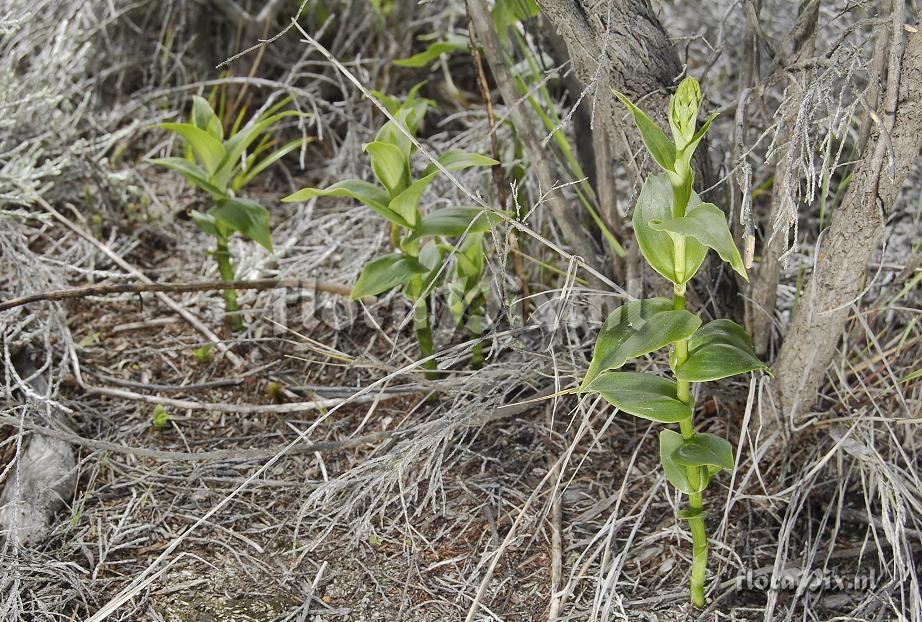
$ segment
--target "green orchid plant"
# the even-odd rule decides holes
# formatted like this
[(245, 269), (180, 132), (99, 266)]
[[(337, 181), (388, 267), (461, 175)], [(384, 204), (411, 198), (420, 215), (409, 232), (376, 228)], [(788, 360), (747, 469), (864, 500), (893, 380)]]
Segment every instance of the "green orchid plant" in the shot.
[[(711, 433), (697, 432), (693, 423), (694, 403), (690, 389), (692, 382), (705, 382), (767, 368), (753, 353), (751, 340), (743, 328), (728, 319), (718, 319), (702, 326), (701, 318), (685, 309), (686, 287), (711, 248), (744, 279), (749, 279), (725, 217), (717, 206), (703, 202), (693, 190), (692, 154), (712, 123), (714, 116), (695, 129), (702, 96), (696, 79), (685, 78), (669, 101), (668, 115), (673, 141), (642, 111), (620, 93), (614, 93), (630, 110), (649, 153), (666, 173), (647, 177), (633, 212), (633, 226), (639, 247), (648, 264), (673, 284), (673, 299), (657, 298), (628, 302), (610, 314), (598, 335), (589, 369), (576, 392), (596, 393), (623, 412), (660, 423), (678, 425), (679, 431), (664, 429), (659, 434), (660, 458), (667, 480), (688, 498), (688, 507), (679, 513), (679, 518), (688, 522), (694, 548), (690, 582), (691, 602), (699, 608), (705, 605), (704, 584), (707, 566), (708, 545), (702, 496), (711, 479), (720, 471), (735, 468), (732, 446), (728, 441)], [(675, 380), (652, 374), (619, 370), (629, 359), (642, 356), (670, 346), (669, 363)]]
[[(347, 197), (361, 202), (389, 223), (391, 253), (372, 260), (364, 266), (351, 294), (353, 300), (376, 295), (399, 286), (413, 307), (414, 328), (428, 379), (438, 378), (438, 369), (433, 341), (430, 298), (446, 271), (441, 268), (446, 258), (455, 248), (447, 239), (464, 236), (456, 256), (458, 275), (465, 278), (463, 290), (465, 294), (481, 281), (483, 266), (482, 234), (493, 226), (500, 218), (479, 208), (463, 206), (447, 207), (423, 212), (420, 208), (421, 195), (442, 171), (432, 163), (418, 177), (414, 176), (410, 160), (416, 149), (409, 136), (415, 136), (430, 104), (429, 100), (417, 98), (415, 89), (402, 105), (391, 98), (381, 99), (394, 118), (383, 125), (372, 142), (363, 145), (364, 152), (368, 154), (376, 183), (355, 179), (340, 181), (324, 189), (305, 188), (281, 200), (285, 202), (303, 201), (315, 197)], [(441, 166), (450, 172), (472, 167), (487, 167), (499, 164), (491, 158), (458, 150), (448, 150), (438, 159)]]
[[(287, 98), (257, 115), (241, 127), (242, 115), (238, 116), (226, 139), (223, 125), (207, 99), (194, 95), (190, 120), (186, 123), (161, 123), (159, 127), (181, 136), (187, 145), (185, 157), (156, 158), (151, 161), (181, 174), (190, 185), (205, 191), (210, 195), (213, 205), (205, 212), (191, 211), (192, 220), (207, 234), (215, 238), (216, 244), (213, 254), (222, 280), (230, 282), (236, 278), (229, 248), (229, 240), (235, 232), (272, 252), (268, 210), (257, 202), (237, 196), (238, 192), (258, 175), (304, 143), (304, 139), (295, 139), (275, 149), (272, 131), (282, 119), (301, 114), (294, 110), (280, 110), (292, 100)], [(241, 331), (244, 327), (235, 290), (223, 290), (225, 309), (234, 331)]]

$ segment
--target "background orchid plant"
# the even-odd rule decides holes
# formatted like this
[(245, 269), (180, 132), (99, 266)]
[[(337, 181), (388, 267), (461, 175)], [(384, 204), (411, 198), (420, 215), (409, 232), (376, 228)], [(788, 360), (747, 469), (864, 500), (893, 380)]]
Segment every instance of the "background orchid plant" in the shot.
[[(284, 198), (284, 202), (301, 201), (320, 196), (348, 197), (360, 201), (389, 223), (391, 252), (366, 263), (351, 293), (353, 300), (382, 293), (399, 286), (413, 307), (414, 327), (427, 377), (433, 379), (438, 376), (432, 332), (431, 298), (439, 282), (450, 272), (442, 269), (444, 259), (456, 249), (447, 239), (463, 237), (455, 254), (457, 279), (453, 291), (459, 291), (462, 299), (470, 299), (471, 327), (479, 330), (484, 297), (481, 285), (484, 261), (482, 234), (497, 222), (498, 217), (478, 207), (459, 206), (445, 207), (424, 212), (420, 207), (421, 195), (442, 171), (432, 163), (418, 176), (414, 175), (411, 158), (417, 147), (410, 138), (415, 135), (430, 104), (429, 100), (417, 98), (415, 88), (402, 105), (391, 98), (381, 98), (393, 117), (380, 128), (373, 141), (364, 145), (363, 150), (368, 154), (377, 183), (356, 179), (340, 181), (324, 189), (306, 188)], [(449, 171), (497, 165), (497, 161), (482, 155), (449, 149), (438, 158), (442, 168)], [(478, 345), (473, 354), (475, 365), (483, 358)]]

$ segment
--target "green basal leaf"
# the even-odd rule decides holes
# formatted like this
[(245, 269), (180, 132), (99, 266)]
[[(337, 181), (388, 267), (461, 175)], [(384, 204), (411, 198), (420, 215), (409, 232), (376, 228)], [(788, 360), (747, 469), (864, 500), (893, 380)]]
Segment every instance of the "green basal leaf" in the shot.
[(599, 374), (586, 390), (590, 392), (598, 392), (612, 405), (627, 413), (643, 418), (662, 423), (675, 423), (691, 416), (689, 406), (676, 398), (676, 382), (648, 374), (633, 372), (624, 372), (608, 371)]
[(476, 207), (449, 207), (431, 211), (423, 217), (418, 227), (415, 228), (412, 238), (414, 239), (426, 236), (438, 235), (450, 237), (458, 236), (466, 233), (481, 233), (487, 231), (494, 225), (502, 220), (499, 214)]
[(325, 189), (305, 188), (283, 198), (281, 202), (292, 202), (305, 201), (314, 197), (348, 197), (359, 201), (390, 222), (405, 228), (410, 228), (409, 223), (399, 214), (388, 207), (390, 199), (387, 193), (377, 185), (361, 180), (352, 179), (336, 183)]
[(760, 369), (767, 369), (766, 365), (757, 358), (753, 350), (750, 337), (742, 327), (728, 319), (718, 319), (705, 325), (692, 336), (688, 343), (689, 353), (684, 363), (676, 369), (676, 377), (681, 380), (699, 382), (715, 380)]
[[(449, 171), (456, 171), (472, 167), (488, 167), (497, 165), (499, 162), (492, 158), (475, 153), (471, 153), (460, 150), (451, 149), (443, 153), (438, 159), (441, 165)], [(439, 170), (434, 164), (430, 164), (425, 171), (427, 175)]]
[(715, 250), (721, 258), (726, 262), (742, 277), (748, 281), (748, 276), (741, 256), (732, 237), (725, 214), (716, 206), (710, 203), (702, 203), (687, 212), (686, 216), (678, 218), (652, 219), (649, 223), (650, 227), (657, 231), (663, 231), (694, 238), (704, 245)]
[(374, 141), (363, 146), (363, 150), (370, 154), (373, 171), (376, 177), (388, 191), (391, 197), (395, 197), (409, 186), (409, 163), (407, 158), (395, 144), (379, 141)]
[[(672, 236), (668, 232), (655, 230), (651, 224), (654, 220), (661, 222), (672, 218), (673, 191), (668, 174), (647, 177), (634, 209), (633, 220), (635, 235), (642, 253), (649, 264), (660, 274), (674, 283), (681, 284), (687, 282), (696, 272), (706, 256), (708, 248), (693, 238), (687, 238), (685, 249), (685, 272), (681, 279), (675, 274), (675, 248)], [(702, 203), (697, 193), (691, 193), (686, 214), (690, 214)]]
[(246, 238), (259, 244), (272, 253), (273, 249), (269, 224), (269, 214), (267, 209), (254, 201), (237, 198), (231, 199), (221, 199), (216, 206), (207, 212), (210, 216), (227, 227), (238, 232)]
[(199, 96), (193, 96), (192, 121), (195, 126), (207, 132), (219, 141), (223, 141), (224, 135), (223, 126), (221, 122), (206, 99)]
[(376, 295), (409, 282), (411, 278), (426, 272), (426, 268), (416, 259), (399, 253), (392, 253), (379, 258), (368, 263), (364, 266), (360, 276), (350, 295), (350, 300), (356, 300), (364, 297)]
[[(184, 123), (162, 123), (159, 127), (179, 134), (183, 137), (205, 169), (209, 177), (213, 176), (225, 154), (224, 147), (220, 141), (210, 134), (192, 124)], [(216, 186), (223, 187), (223, 184), (215, 182)]]
[(660, 445), (660, 460), (663, 467), (667, 480), (676, 488), (680, 491), (687, 494), (693, 491), (687, 477), (687, 469), (681, 465), (677, 464), (673, 458), (674, 452), (682, 445), (683, 441), (682, 435), (670, 429), (661, 430), (659, 437)]
[(389, 209), (397, 213), (412, 227), (416, 227), (419, 217), (418, 206), (421, 194), (430, 183), (437, 177), (437, 172), (423, 177), (409, 185), (406, 189), (393, 198), (388, 205)]
[(707, 466), (712, 474), (710, 467), (717, 467), (721, 469), (732, 470), (734, 466), (734, 459), (732, 445), (726, 440), (711, 433), (695, 433), (691, 439), (684, 440), (672, 453), (672, 459), (676, 464), (687, 467)]
[(614, 310), (604, 323), (597, 339), (589, 369), (578, 391), (582, 392), (604, 371), (620, 368), (630, 359), (650, 353), (677, 341), (688, 338), (700, 327), (701, 321), (696, 315), (684, 310), (674, 310), (672, 302), (663, 297), (644, 300), (632, 301)]
[(189, 161), (184, 158), (177, 158), (161, 158), (149, 160), (153, 163), (181, 173), (188, 182), (208, 192), (215, 198), (224, 196), (225, 192), (221, 189), (211, 183), (206, 172), (194, 163)]
[(466, 37), (456, 36), (450, 36), (445, 40), (433, 42), (423, 51), (413, 55), (407, 58), (394, 60), (393, 64), (404, 67), (418, 68), (427, 66), (439, 59), (442, 54), (449, 54), (455, 52), (468, 52), (468, 43)]
[(616, 90), (612, 89), (613, 94), (633, 113), (635, 123), (641, 134), (644, 143), (656, 162), (666, 171), (674, 171), (674, 166), (677, 156), (676, 147), (659, 126), (655, 123), (640, 109), (636, 106), (624, 95)]

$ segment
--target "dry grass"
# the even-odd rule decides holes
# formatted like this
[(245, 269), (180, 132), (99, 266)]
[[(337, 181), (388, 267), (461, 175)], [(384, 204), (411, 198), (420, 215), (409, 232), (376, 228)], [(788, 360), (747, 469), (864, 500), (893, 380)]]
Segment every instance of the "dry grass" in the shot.
[[(680, 500), (660, 474), (654, 429), (591, 398), (525, 401), (567, 386), (585, 369), (602, 302), (613, 296), (574, 283), (575, 263), (554, 250), (561, 242), (529, 177), (519, 197), (533, 209), (526, 251), (565, 274), (552, 286), (550, 273), (530, 265), (539, 288), (526, 326), (515, 308), (507, 225), (499, 228), (492, 242), (502, 251), (490, 266), (496, 307), (485, 369), (467, 369), (468, 346), (443, 317), (438, 334), (446, 376), (435, 386), (421, 379), (405, 303), (394, 294), (363, 307), (329, 294), (285, 290), (241, 293), (250, 324), (241, 336), (223, 332), (218, 293), (176, 296), (243, 364), (218, 355), (213, 363), (198, 363), (193, 352), (208, 340), (150, 295), (44, 303), (0, 313), (5, 359), (1, 422), (14, 431), (0, 448), (11, 478), (19, 442), (35, 432), (72, 440), (78, 456), (77, 484), (50, 538), (32, 546), (1, 548), (0, 620), (540, 620), (559, 609), (558, 620), (922, 620), (919, 577), (922, 507), (917, 426), (922, 383), (902, 381), (919, 361), (919, 287), (903, 290), (917, 272), (898, 277), (918, 233), (918, 213), (894, 221), (876, 282), (858, 307), (826, 384), (822, 409), (783, 437), (761, 424), (778, 417), (766, 377), (730, 381), (699, 395), (702, 428), (733, 440), (740, 469), (720, 477), (707, 493), (712, 541), (710, 608), (699, 615), (685, 605), (690, 537), (674, 519)], [(322, 21), (318, 2), (301, 23), (344, 64), (340, 69), (292, 32), (267, 47), (252, 79), (246, 76), (256, 51), (230, 65), (237, 78), (217, 79), (210, 66), (246, 47), (226, 24), (202, 30), (201, 14), (172, 3), (116, 3), (109, 9), (37, 4), (33, 22), (0, 18), (4, 30), (19, 34), (0, 43), (30, 51), (57, 32), (60, 55), (43, 55), (0, 98), (0, 109), (25, 114), (19, 93), (34, 94), (60, 143), (37, 131), (0, 140), (0, 269), (3, 298), (79, 284), (131, 280), (110, 258), (31, 202), (41, 195), (69, 221), (144, 273), (165, 281), (213, 278), (200, 235), (180, 214), (199, 199), (142, 160), (164, 147), (139, 127), (200, 88), (247, 86), (257, 104), (273, 93), (291, 93), (307, 115), (305, 125), (287, 129), (323, 137), (260, 188), (268, 203), (300, 186), (367, 174), (359, 151), (382, 118), (350, 80), (391, 93), (414, 81), (389, 65), (417, 34), (465, 27), (465, 17), (456, 3), (420, 5), (405, 30), (383, 28), (374, 13), (343, 2), (340, 21)], [(327, 201), (272, 207), (276, 253), (271, 256), (242, 241), (235, 248), (241, 278), (284, 277), (353, 283), (363, 263), (386, 245), (386, 230), (361, 207)], [(825, 175), (840, 183), (843, 139), (859, 104), (844, 94), (861, 92), (862, 47), (848, 39), (846, 59), (816, 70), (809, 81), (810, 109), (789, 149), (806, 155), (792, 200), (815, 241), (815, 217), (797, 201), (813, 199)], [(489, 149), (487, 125), (473, 87), (469, 106), (432, 118), (422, 140), (423, 150)], [(150, 402), (95, 394), (87, 386), (210, 404), (265, 406), (259, 413), (170, 408), (166, 429), (154, 430)], [(868, 590), (811, 587), (806, 579), (783, 590), (737, 589), (738, 581), (818, 571), (843, 578), (875, 576)], [(697, 30), (716, 55), (713, 67), (732, 66), (734, 8), (722, 2), (712, 24)], [(488, 195), (488, 183), (473, 173), (434, 185), (431, 200), (448, 204)], [(50, 394), (29, 394), (10, 362), (23, 347), (37, 351)], [(756, 138), (745, 145), (756, 171), (776, 147), (769, 109)], [(787, 318), (807, 259), (794, 253), (784, 273), (779, 305)], [(81, 37), (99, 42), (99, 55), (131, 48), (124, 65), (106, 72)], [(834, 43), (844, 28), (829, 9), (824, 36)], [(737, 97), (729, 80), (714, 86), (728, 103)], [(450, 65), (463, 89), (467, 68)], [(52, 406), (67, 414), (64, 422), (46, 416)], [(430, 92), (445, 93), (436, 70)], [(919, 185), (901, 200), (916, 206)], [(770, 90), (783, 110), (784, 88)], [(22, 116), (13, 116), (17, 131), (29, 129)], [(224, 45), (203, 57), (210, 40)], [(500, 143), (513, 140), (504, 125)]]

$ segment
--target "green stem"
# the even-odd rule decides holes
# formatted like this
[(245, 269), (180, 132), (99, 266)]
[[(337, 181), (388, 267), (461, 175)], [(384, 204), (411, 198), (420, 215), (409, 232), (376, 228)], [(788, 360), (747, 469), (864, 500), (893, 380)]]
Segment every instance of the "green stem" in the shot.
[[(219, 237), (217, 240), (216, 249), (214, 253), (222, 280), (229, 282), (235, 280), (235, 271), (232, 264), (227, 238)], [(232, 330), (235, 332), (240, 332), (244, 330), (244, 326), (237, 299), (236, 291), (232, 289), (225, 289), (222, 293), (225, 303), (225, 310), (231, 323)]]
[[(482, 337), (483, 317), (483, 311), (485, 307), (485, 296), (481, 291), (473, 300), (469, 309), (468, 329), (472, 337), (478, 338)], [(481, 341), (477, 341), (473, 346), (472, 353), (472, 365), (474, 369), (481, 369), (484, 364), (483, 346)]]
[[(434, 345), (428, 308), (425, 299), (421, 299), (416, 302), (414, 314), (414, 327), (416, 336), (421, 353), (424, 358), (431, 357), (434, 353)], [(435, 357), (423, 362), (422, 366), (425, 370), (425, 377), (429, 380), (435, 380), (439, 378), (438, 367)]]
[[(706, 574), (708, 551), (708, 540), (705, 529), (703, 509), (702, 480), (701, 467), (687, 467), (686, 473), (691, 489), (695, 491), (688, 493), (689, 504), (687, 518), (692, 537), (693, 553), (690, 583), (691, 601), (697, 607), (705, 607), (704, 583)], [(689, 381), (677, 379), (677, 399), (688, 405), (693, 413)], [(688, 342), (685, 339), (675, 342), (675, 362), (677, 370), (688, 358)], [(673, 309), (680, 310), (685, 308), (685, 284), (674, 286)], [(695, 434), (691, 412), (687, 419), (679, 422), (682, 439), (691, 440)], [(684, 266), (684, 244), (681, 253), (676, 245), (676, 266), (681, 261)]]

